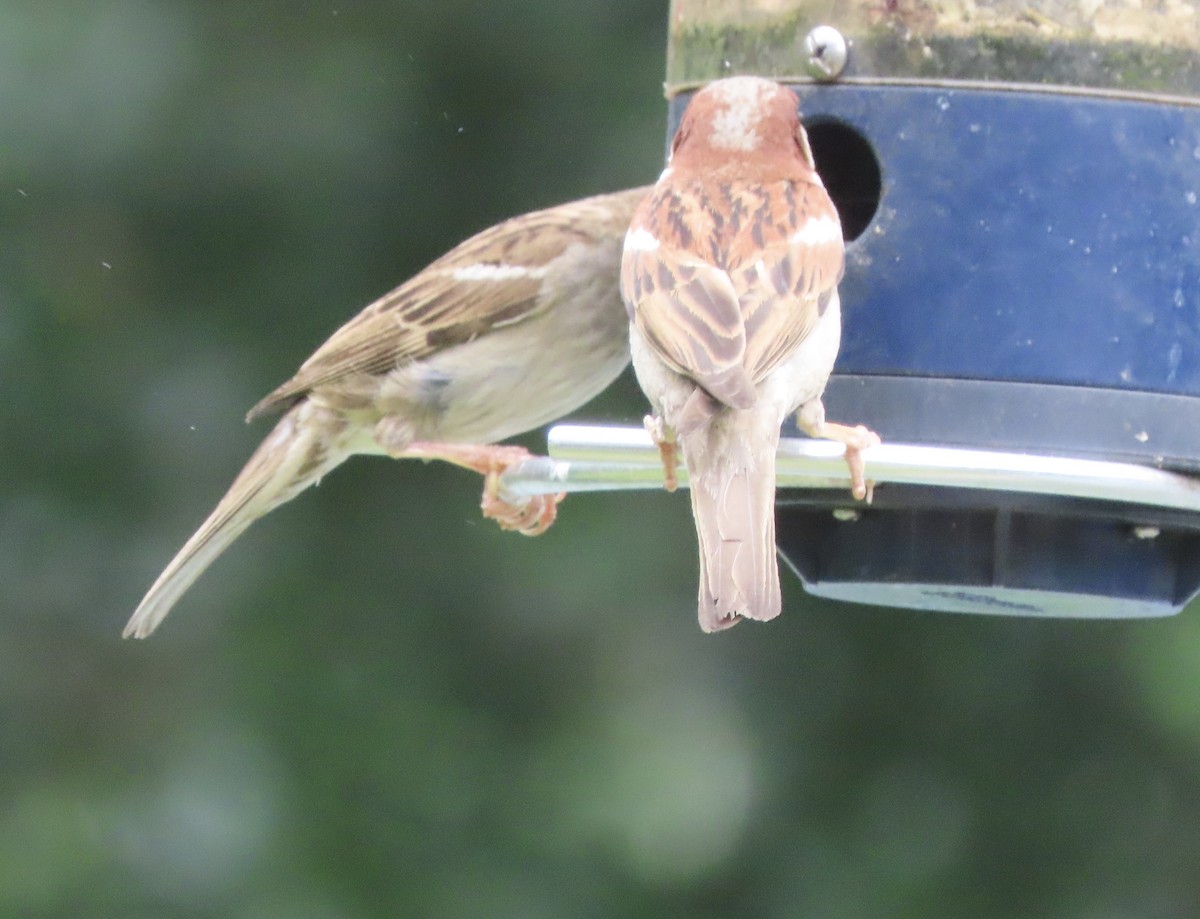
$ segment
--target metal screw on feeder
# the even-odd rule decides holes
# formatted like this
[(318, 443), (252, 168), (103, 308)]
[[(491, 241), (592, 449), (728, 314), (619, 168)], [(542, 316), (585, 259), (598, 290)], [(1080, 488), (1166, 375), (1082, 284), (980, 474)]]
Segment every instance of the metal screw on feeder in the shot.
[(845, 39), (837, 29), (826, 25), (821, 25), (812, 29), (806, 36), (803, 43), (803, 49), (806, 59), (806, 69), (809, 75), (817, 80), (826, 81), (836, 79), (841, 73), (845, 66), (847, 58), (847, 45)]
[[(776, 529), (780, 551), (811, 593), (845, 600), (934, 610), (1080, 618), (1154, 616), (1176, 613), (1200, 592), (1200, 81), (1200, 0), (1132, 7), (1122, 0), (1102, 0), (1069, 8), (1056, 0), (983, 0), (971, 6), (848, 0), (838, 6), (838, 28), (820, 24), (829, 8), (812, 0), (773, 0), (768, 13), (736, 0), (702, 4), (672, 3), (667, 89), (670, 137), (695, 86), (732, 72), (769, 76), (796, 89), (817, 166), (841, 216), (846, 243), (842, 349), (824, 399), (831, 418), (851, 418), (881, 433), (885, 444), (867, 453), (868, 472), (878, 485), (870, 507), (850, 502), (835, 447), (789, 436), (781, 447)], [(555, 429), (548, 465), (510, 477), (514, 488), (552, 490), (654, 487), (662, 475), (641, 429)]]

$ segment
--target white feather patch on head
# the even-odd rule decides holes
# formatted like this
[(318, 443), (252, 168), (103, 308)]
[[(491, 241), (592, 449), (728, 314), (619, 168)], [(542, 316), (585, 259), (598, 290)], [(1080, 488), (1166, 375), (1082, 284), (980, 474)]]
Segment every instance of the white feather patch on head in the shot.
[(762, 102), (764, 95), (773, 89), (773, 84), (763, 79), (750, 77), (733, 77), (711, 84), (710, 89), (716, 100), (724, 104), (718, 109), (712, 120), (712, 131), (709, 141), (713, 148), (737, 151), (751, 151), (757, 148), (761, 141), (758, 128), (765, 112)]
[(793, 244), (813, 246), (840, 240), (842, 236), (841, 226), (837, 220), (828, 216), (821, 216), (808, 219), (795, 230), (789, 237), (789, 242)]
[(659, 242), (655, 236), (644, 228), (631, 228), (626, 235), (624, 245), (625, 251), (650, 252), (656, 251), (659, 247)]
[(516, 265), (488, 263), (477, 263), (457, 268), (452, 271), (452, 278), (456, 281), (491, 281), (510, 280), (520, 278), (539, 278), (545, 276), (547, 269), (543, 267), (532, 267)]

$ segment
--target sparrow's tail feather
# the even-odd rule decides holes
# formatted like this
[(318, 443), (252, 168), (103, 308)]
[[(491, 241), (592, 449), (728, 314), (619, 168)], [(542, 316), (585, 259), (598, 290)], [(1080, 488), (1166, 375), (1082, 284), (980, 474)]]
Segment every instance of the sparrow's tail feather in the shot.
[(335, 446), (338, 420), (306, 400), (295, 406), (282, 417), (272, 432), (259, 446), (212, 513), (179, 551), (148, 591), (124, 629), (123, 637), (143, 638), (152, 633), (173, 606), (208, 566), (256, 520), (297, 495), (345, 459), (348, 452)]
[(680, 437), (689, 473), (692, 507), (698, 533), (700, 569), (699, 618), (702, 629), (709, 632), (733, 626), (742, 617), (766, 621), (781, 613), (781, 596), (775, 546), (774, 506), (775, 486), (775, 456), (779, 438), (778, 425), (763, 424), (754, 411), (724, 410), (706, 427)]

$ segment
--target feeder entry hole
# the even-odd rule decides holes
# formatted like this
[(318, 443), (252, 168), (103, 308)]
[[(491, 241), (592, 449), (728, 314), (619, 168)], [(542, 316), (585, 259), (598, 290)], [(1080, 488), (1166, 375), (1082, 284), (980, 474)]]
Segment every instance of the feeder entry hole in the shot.
[(841, 121), (826, 117), (816, 116), (805, 120), (805, 124), (817, 169), (841, 217), (846, 242), (856, 240), (868, 227), (878, 208), (882, 192), (882, 180), (879, 162), (869, 141), (854, 128)]

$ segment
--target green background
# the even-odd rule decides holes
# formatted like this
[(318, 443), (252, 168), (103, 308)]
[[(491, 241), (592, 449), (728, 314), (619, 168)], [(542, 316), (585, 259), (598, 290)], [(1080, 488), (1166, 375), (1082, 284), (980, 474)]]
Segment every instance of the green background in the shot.
[[(695, 623), (695, 540), (685, 495), (573, 496), (550, 533), (531, 541), (478, 518), (479, 480), (451, 467), (359, 458), (259, 524), (195, 587), (151, 641), (122, 643), (118, 633), (148, 584), (215, 502), (269, 425), (243, 426), (242, 413), (283, 379), (344, 319), (467, 235), (513, 213), (652, 180), (662, 164), (666, 4), (646, 2), (227, 3), (0, 3), (0, 917), (565, 917), (753, 916), (1196, 917), (1200, 907), (1200, 616), (1134, 623), (1042, 622), (899, 612), (813, 601), (786, 575), (783, 617), (705, 637)], [(628, 378), (579, 417), (636, 423), (644, 405)]]

